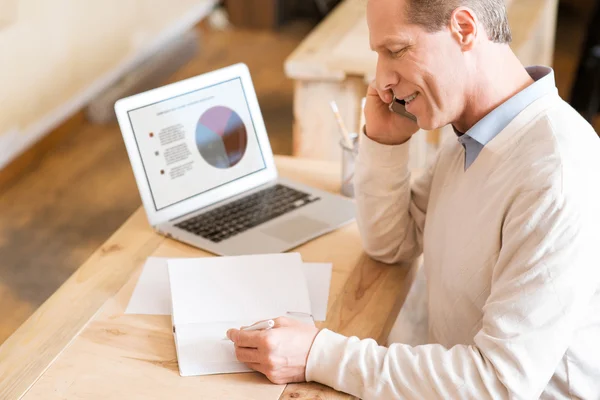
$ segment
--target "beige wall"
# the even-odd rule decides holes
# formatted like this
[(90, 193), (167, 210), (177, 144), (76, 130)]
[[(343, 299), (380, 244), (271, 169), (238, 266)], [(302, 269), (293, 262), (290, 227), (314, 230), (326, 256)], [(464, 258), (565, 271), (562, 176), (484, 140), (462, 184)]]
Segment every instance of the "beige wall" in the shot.
[[(160, 45), (160, 41), (194, 24), (215, 1), (211, 0), (19, 0), (12, 21), (0, 28), (0, 169), (2, 165), (2, 156), (28, 144), (19, 142), (33, 142), (47, 130), (81, 106), (81, 102), (117, 78), (119, 70), (132, 63), (143, 54)], [(13, 2), (17, 0), (0, 0), (0, 4)]]

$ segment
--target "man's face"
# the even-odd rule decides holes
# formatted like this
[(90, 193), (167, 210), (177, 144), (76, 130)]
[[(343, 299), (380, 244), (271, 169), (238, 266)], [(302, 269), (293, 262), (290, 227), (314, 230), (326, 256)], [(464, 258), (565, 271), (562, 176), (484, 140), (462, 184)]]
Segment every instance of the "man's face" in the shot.
[(376, 82), (379, 90), (391, 90), (397, 98), (407, 100), (406, 109), (417, 117), (419, 126), (427, 130), (436, 129), (457, 120), (465, 106), (466, 76), (465, 60), (458, 41), (453, 38), (449, 29), (445, 28), (438, 32), (428, 33), (423, 27), (408, 23), (406, 15), (406, 0), (369, 0), (367, 12), (371, 46), (378, 54)]

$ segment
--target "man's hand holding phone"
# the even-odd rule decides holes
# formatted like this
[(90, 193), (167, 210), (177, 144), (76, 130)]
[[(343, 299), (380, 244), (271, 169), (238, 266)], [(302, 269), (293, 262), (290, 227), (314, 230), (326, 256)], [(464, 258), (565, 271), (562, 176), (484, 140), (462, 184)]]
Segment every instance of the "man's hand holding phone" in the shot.
[(390, 110), (390, 105), (394, 99), (393, 94), (389, 91), (380, 91), (376, 89), (373, 82), (368, 88), (367, 99), (365, 107), (366, 129), (366, 133), (369, 138), (379, 143), (387, 145), (398, 145), (406, 142), (419, 130), (419, 126), (410, 118), (396, 113)]

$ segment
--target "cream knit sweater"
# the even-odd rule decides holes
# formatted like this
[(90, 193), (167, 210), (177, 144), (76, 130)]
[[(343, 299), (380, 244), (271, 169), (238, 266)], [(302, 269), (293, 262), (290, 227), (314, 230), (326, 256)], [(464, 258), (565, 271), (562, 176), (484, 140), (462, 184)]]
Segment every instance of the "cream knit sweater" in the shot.
[(472, 166), (464, 170), (464, 149), (455, 141), (447, 141), (428, 171), (412, 185), (408, 168), (408, 144), (386, 147), (363, 136), (357, 168), (356, 184), (359, 225), (366, 253), (389, 264), (414, 259), (424, 252), (424, 266), (428, 284), (429, 345), (414, 347), (397, 343), (387, 348), (378, 346), (376, 341), (347, 338), (327, 330), (320, 331), (309, 354), (306, 378), (366, 399), (505, 399), (600, 399), (600, 141), (592, 128), (554, 92), (532, 103), (484, 148)]

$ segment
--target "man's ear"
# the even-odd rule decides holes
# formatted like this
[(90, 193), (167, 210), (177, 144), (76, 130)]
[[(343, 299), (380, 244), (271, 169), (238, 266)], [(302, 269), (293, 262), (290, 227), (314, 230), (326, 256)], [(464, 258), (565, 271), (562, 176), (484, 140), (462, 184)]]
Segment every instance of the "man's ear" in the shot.
[(470, 9), (466, 7), (459, 7), (452, 13), (450, 23), (450, 29), (452, 35), (461, 47), (462, 51), (471, 51), (477, 38), (478, 32), (479, 34), (478, 27), (479, 27), (477, 18), (474, 12)]

